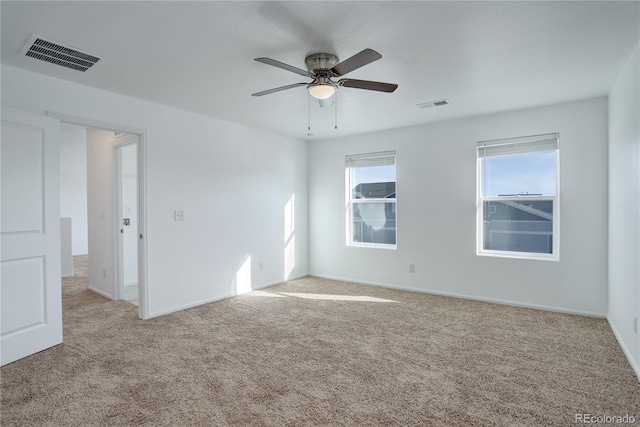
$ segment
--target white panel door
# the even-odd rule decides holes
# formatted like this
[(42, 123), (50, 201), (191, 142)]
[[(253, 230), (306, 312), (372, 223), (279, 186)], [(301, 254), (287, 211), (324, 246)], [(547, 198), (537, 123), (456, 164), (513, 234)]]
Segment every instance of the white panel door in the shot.
[(59, 134), (60, 124), (58, 120), (2, 106), (1, 117), (0, 163), (1, 205), (0, 232), (1, 240), (0, 283), (0, 364), (6, 364), (61, 343), (62, 338), (59, 193)]

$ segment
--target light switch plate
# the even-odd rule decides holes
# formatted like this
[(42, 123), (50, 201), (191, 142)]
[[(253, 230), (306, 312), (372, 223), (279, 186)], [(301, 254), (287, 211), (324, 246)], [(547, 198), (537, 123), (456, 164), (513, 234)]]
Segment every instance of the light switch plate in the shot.
[(184, 211), (182, 210), (174, 210), (174, 221), (184, 221)]

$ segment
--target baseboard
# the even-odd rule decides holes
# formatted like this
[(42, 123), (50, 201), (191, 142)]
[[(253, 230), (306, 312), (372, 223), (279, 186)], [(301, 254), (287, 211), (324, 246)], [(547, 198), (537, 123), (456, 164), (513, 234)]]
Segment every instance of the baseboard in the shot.
[[(304, 273), (299, 275), (293, 276), (287, 279), (287, 281), (295, 280), (306, 277), (310, 276), (310, 274), (308, 273)], [(284, 282), (279, 282), (282, 283)]]
[[(148, 319), (158, 317), (180, 311), (202, 305), (207, 304), (236, 296), (239, 295), (234, 293), (228, 293), (222, 295), (207, 299), (198, 301), (193, 303), (186, 304), (181, 306), (170, 309), (152, 313), (150, 313)], [(286, 282), (283, 280), (276, 281), (262, 284), (252, 287), (252, 290), (258, 290), (274, 286)], [(304, 277), (306, 277), (310, 274), (305, 273), (300, 275), (290, 277), (288, 280), (293, 280)]]
[(124, 288), (132, 286), (136, 286), (138, 285), (138, 281), (137, 280), (133, 281), (125, 282), (124, 286), (126, 287)]
[(228, 293), (223, 295), (198, 301), (191, 303), (186, 304), (169, 309), (150, 313), (148, 319), (158, 317), (177, 312), (202, 305), (207, 304), (228, 298), (235, 296), (237, 295), (235, 294)]
[(74, 276), (73, 272), (72, 274), (66, 274), (61, 276), (61, 278), (69, 278), (74, 277)]
[(576, 310), (557, 307), (534, 304), (530, 304), (507, 300), (492, 298), (474, 296), (463, 294), (433, 290), (427, 290), (419, 288), (415, 288), (382, 283), (356, 280), (313, 273), (309, 273), (310, 276), (334, 280), (381, 287), (421, 293), (464, 299), (517, 307), (534, 309), (553, 312), (599, 318), (606, 318), (606, 313), (601, 313)]
[(268, 283), (260, 285), (257, 286), (252, 288), (252, 290), (258, 290), (274, 286), (285, 283), (289, 281), (296, 280), (302, 278), (307, 277), (310, 275), (307, 273), (289, 277), (287, 280), (281, 280)]
[(628, 348), (622, 338), (614, 323), (608, 315), (607, 320), (610, 327), (614, 335), (633, 370), (637, 377), (640, 383), (640, 367), (637, 362), (633, 359), (631, 351)]
[(98, 294), (109, 299), (114, 300), (114, 298), (109, 294), (101, 290), (89, 286), (88, 288), (89, 290)]

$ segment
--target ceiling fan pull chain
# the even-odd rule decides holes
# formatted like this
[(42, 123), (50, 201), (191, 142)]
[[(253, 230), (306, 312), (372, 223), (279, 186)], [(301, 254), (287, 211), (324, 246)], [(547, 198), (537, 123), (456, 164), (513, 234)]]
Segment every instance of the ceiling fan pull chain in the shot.
[(334, 129), (338, 130), (337, 129), (338, 113), (338, 97), (337, 90), (336, 93), (334, 95), (335, 99), (334, 100), (334, 108), (335, 116)]
[(308, 131), (310, 131), (310, 118), (311, 100), (311, 95), (308, 95)]

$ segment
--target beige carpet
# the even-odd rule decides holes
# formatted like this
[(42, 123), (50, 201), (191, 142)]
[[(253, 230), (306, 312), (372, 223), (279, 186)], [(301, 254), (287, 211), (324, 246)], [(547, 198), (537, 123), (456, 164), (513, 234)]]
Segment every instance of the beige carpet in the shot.
[(613, 416), (629, 414), (640, 418), (640, 386), (605, 320), (537, 311), (311, 278), (306, 278), (148, 321), (137, 320), (137, 307), (123, 301), (113, 302), (86, 290), (86, 264), (76, 262), (78, 276), (64, 280), (64, 344), (1, 368), (1, 426), (114, 426), (123, 425), (182, 426), (186, 425), (237, 426), (434, 425), (572, 425), (576, 413)]

